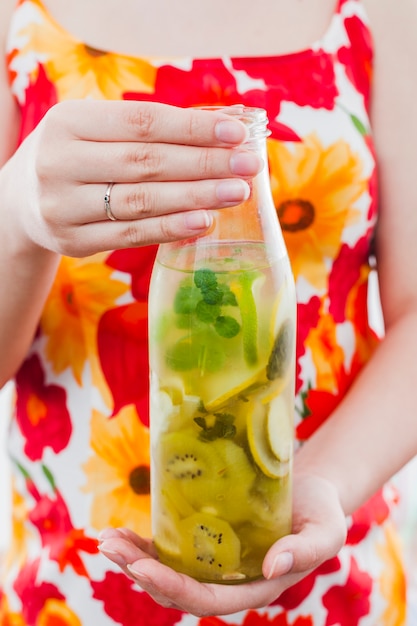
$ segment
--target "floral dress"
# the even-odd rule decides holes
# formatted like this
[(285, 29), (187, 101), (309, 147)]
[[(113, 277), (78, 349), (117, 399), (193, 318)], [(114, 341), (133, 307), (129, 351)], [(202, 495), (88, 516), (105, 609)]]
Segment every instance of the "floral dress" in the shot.
[[(35, 340), (15, 379), (15, 408), (10, 425), (8, 444), (12, 467), (13, 525), (9, 551), (0, 579), (0, 622), (2, 626), (113, 626), (225, 626), (399, 626), (405, 623), (406, 587), (398, 539), (391, 519), (398, 495), (388, 485), (350, 518), (347, 545), (333, 558), (286, 592), (270, 606), (225, 617), (199, 618), (161, 607), (97, 551), (97, 532), (108, 526), (125, 526), (147, 536), (150, 532), (147, 327), (147, 293), (156, 247), (106, 252), (82, 259), (63, 257), (42, 314)], [(242, 103), (266, 108), (270, 122), (268, 148), (272, 193), (295, 275), (298, 305), (296, 437), (300, 445), (327, 419), (370, 357), (379, 340), (369, 325), (367, 305), (373, 236), (377, 215), (375, 156), (368, 114), (372, 72), (372, 40), (364, 8), (360, 0), (339, 0), (324, 36), (308, 49), (282, 56), (230, 58), (140, 58), (94, 49), (75, 39), (52, 18), (40, 0), (19, 0), (12, 19), (6, 51), (10, 85), (21, 111), (20, 140), (30, 133), (48, 109), (59, 101), (76, 98), (153, 100), (181, 106)]]

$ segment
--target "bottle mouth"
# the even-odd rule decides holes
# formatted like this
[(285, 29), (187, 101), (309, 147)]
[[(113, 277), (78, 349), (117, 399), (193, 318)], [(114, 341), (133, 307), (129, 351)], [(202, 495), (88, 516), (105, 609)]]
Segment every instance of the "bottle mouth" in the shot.
[(243, 122), (248, 129), (249, 133), (249, 139), (259, 139), (267, 137), (272, 133), (267, 127), (268, 119), (266, 110), (260, 107), (251, 107), (240, 104), (234, 104), (225, 106), (219, 105), (206, 105), (194, 107), (198, 109), (217, 112), (221, 112), (236, 118)]

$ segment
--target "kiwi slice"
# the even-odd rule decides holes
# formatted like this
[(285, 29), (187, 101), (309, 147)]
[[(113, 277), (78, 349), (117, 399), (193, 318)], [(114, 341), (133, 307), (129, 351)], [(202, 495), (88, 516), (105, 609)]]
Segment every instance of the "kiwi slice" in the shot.
[(225, 521), (209, 514), (199, 512), (182, 520), (178, 526), (181, 557), (181, 569), (189, 575), (201, 581), (209, 582), (216, 581), (234, 581), (240, 578), (239, 572), (240, 560), (240, 541), (230, 525)]
[[(185, 430), (174, 433), (168, 433), (162, 436), (160, 441), (162, 481), (174, 500), (178, 502), (185, 501), (186, 505), (196, 510), (219, 516), (231, 522), (242, 521), (248, 515), (248, 495), (256, 476), (255, 471), (242, 447), (227, 439), (217, 439), (213, 441), (202, 441), (194, 431)], [(187, 515), (184, 505), (181, 511), (182, 517)]]

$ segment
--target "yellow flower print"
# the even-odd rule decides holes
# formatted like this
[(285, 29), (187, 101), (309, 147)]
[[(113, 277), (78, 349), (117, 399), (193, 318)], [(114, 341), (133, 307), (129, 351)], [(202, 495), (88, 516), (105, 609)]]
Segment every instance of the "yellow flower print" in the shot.
[(333, 392), (337, 391), (339, 386), (338, 381), (341, 369), (344, 364), (344, 354), (343, 350), (338, 344), (336, 332), (336, 326), (332, 317), (328, 314), (321, 314), (317, 327), (311, 330), (306, 340), (306, 346), (310, 348), (312, 357), (316, 370), (316, 384), (317, 388), (324, 391)]
[[(109, 53), (92, 48), (76, 40), (58, 24), (46, 13), (41, 4), (33, 0), (36, 9), (41, 15), (38, 28), (38, 38), (42, 55), (40, 59), (45, 68), (50, 81), (54, 83), (58, 92), (59, 100), (68, 99), (81, 99), (87, 97), (98, 99), (120, 99), (128, 84), (130, 91), (150, 93), (154, 88), (156, 69), (148, 62), (131, 57)], [(37, 51), (35, 41), (30, 39), (30, 51), (36, 55)], [(25, 37), (24, 29), (20, 34)]]
[(150, 536), (150, 471), (149, 430), (140, 420), (134, 405), (125, 406), (115, 417), (109, 418), (94, 410), (91, 421), (91, 445), (94, 455), (82, 466), (88, 478), (83, 491), (94, 493), (91, 512), (91, 525), (98, 530), (107, 527), (125, 526), (142, 535)]
[(273, 198), (283, 231), (293, 270), (296, 279), (301, 275), (317, 288), (324, 289), (327, 279), (326, 260), (335, 258), (340, 248), (343, 230), (359, 219), (359, 212), (353, 205), (366, 189), (362, 163), (357, 155), (353, 154), (349, 145), (341, 140), (325, 148), (316, 136), (311, 135), (302, 143), (296, 143), (290, 148), (285, 144), (272, 139), (268, 141), (268, 152)]
[(82, 371), (89, 357), (93, 372), (96, 377), (99, 371), (96, 342), (96, 330), (98, 320), (107, 309), (115, 307), (116, 300), (130, 288), (126, 283), (110, 278), (113, 270), (104, 263), (107, 254), (100, 254), (84, 259), (78, 259), (63, 257), (59, 266), (56, 279), (46, 302), (41, 320), (41, 330), (47, 338), (46, 353), (56, 374), (62, 373), (66, 368), (71, 368), (77, 382), (81, 384)]
[(377, 547), (378, 553), (385, 565), (380, 580), (380, 585), (381, 593), (386, 601), (386, 608), (379, 622), (380, 626), (403, 626), (406, 622), (406, 583), (404, 571), (404, 565), (402, 561), (400, 543), (392, 525), (387, 525), (385, 529), (385, 543), (381, 544)]
[(75, 614), (63, 601), (55, 599), (48, 599), (42, 609), (37, 619), (36, 626), (82, 626), (81, 622)]

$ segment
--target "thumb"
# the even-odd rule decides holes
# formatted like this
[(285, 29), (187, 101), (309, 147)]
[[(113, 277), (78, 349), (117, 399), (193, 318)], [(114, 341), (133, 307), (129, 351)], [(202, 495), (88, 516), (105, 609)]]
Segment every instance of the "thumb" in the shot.
[(334, 557), (344, 545), (346, 538), (346, 522), (343, 517), (342, 523), (322, 526), (314, 523), (306, 524), (298, 534), (293, 534), (283, 537), (272, 546), (266, 555), (263, 564), (263, 573), (266, 579), (272, 579), (288, 573), (302, 573), (306, 574), (317, 567), (325, 561)]

